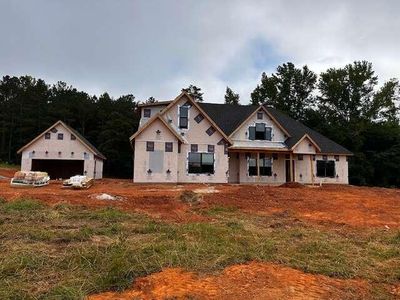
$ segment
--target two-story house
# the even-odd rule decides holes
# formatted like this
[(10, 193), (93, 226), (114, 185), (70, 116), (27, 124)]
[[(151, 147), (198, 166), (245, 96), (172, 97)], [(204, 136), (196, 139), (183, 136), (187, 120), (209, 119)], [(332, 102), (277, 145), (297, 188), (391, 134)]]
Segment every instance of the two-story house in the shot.
[(348, 158), (352, 153), (336, 143), (275, 109), (265, 106), (238, 105), (203, 103), (196, 102), (186, 93), (182, 93), (172, 101), (164, 101), (140, 105), (141, 115), (139, 129), (130, 139), (134, 152), (134, 182), (183, 183), (254, 183), (281, 184), (285, 182), (298, 182), (307, 184), (323, 182), (328, 183), (348, 184)]

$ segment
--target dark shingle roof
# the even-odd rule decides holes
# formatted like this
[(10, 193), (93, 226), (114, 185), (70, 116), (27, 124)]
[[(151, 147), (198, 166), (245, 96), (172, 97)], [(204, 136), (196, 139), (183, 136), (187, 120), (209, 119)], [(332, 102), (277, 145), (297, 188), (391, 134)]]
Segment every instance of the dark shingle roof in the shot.
[[(321, 149), (321, 153), (334, 153), (352, 155), (350, 151), (333, 141), (283, 113), (275, 109), (264, 106), (267, 110), (285, 130), (289, 133), (290, 137), (285, 141), (286, 145), (290, 148), (294, 145), (307, 133)], [(241, 105), (220, 104), (208, 103), (199, 103), (200, 107), (209, 115), (220, 128), (228, 136), (248, 118), (260, 106), (248, 105), (247, 106)]]
[(73, 132), (74, 135), (78, 138), (88, 147), (99, 157), (105, 160), (107, 158), (91, 143), (82, 135), (77, 131), (68, 125), (64, 123), (63, 123), (69, 130)]
[(259, 106), (249, 105), (245, 106), (241, 105), (219, 104), (211, 103), (198, 103), (200, 106), (222, 130), (227, 136), (228, 136), (248, 118)]

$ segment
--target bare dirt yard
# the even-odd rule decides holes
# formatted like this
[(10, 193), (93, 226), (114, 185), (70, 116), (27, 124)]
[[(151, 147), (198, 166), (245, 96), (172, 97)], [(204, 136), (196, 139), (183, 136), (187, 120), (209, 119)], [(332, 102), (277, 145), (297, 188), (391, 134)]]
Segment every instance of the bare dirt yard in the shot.
[[(270, 187), (258, 185), (137, 185), (128, 180), (103, 179), (87, 190), (62, 190), (60, 182), (51, 182), (49, 186), (31, 189), (10, 188), (8, 178), (0, 180), (0, 299), (82, 299), (88, 296), (92, 299), (363, 299), (400, 299), (400, 190), (394, 189), (342, 186), (302, 187)], [(8, 169), (0, 169), (0, 176), (9, 177), (14, 173)], [(113, 196), (115, 200), (101, 200), (103, 193)]]

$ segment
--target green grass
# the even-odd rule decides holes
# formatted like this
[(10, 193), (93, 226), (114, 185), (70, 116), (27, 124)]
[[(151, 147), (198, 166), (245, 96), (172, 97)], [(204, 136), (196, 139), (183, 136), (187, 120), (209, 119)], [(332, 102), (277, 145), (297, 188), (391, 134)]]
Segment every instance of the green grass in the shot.
[(0, 168), (7, 168), (16, 169), (20, 169), (20, 165), (11, 164), (3, 162), (0, 162)]
[(174, 224), (155, 221), (143, 215), (123, 212), (112, 208), (90, 210), (86, 208), (61, 204), (51, 208), (31, 199), (21, 199), (13, 202), (0, 202), (0, 275), (0, 299), (82, 299), (88, 294), (111, 290), (121, 290), (129, 286), (135, 278), (156, 272), (166, 267), (180, 267), (198, 272), (208, 273), (220, 270), (227, 266), (253, 260), (275, 262), (311, 273), (340, 278), (362, 278), (368, 280), (373, 286), (371, 293), (378, 291), (381, 296), (387, 292), (385, 285), (400, 281), (400, 231), (366, 230), (346, 228), (334, 230), (303, 223), (288, 214), (279, 214), (269, 217), (259, 217), (242, 214), (235, 209), (215, 207), (203, 213), (213, 215), (213, 220), (207, 223)]

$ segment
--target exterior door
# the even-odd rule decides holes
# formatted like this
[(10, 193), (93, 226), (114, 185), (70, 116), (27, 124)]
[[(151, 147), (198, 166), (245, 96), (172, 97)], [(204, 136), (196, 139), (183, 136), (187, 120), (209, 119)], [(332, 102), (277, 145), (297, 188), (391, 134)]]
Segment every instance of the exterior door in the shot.
[[(286, 178), (286, 182), (291, 182), (290, 169), (290, 160), (285, 160), (285, 168)], [(295, 160), (292, 160), (293, 179), (294, 182), (295, 180), (295, 175), (294, 177), (295, 171)]]
[(285, 160), (285, 170), (286, 178), (286, 182), (290, 182), (291, 181), (290, 174), (290, 160)]

